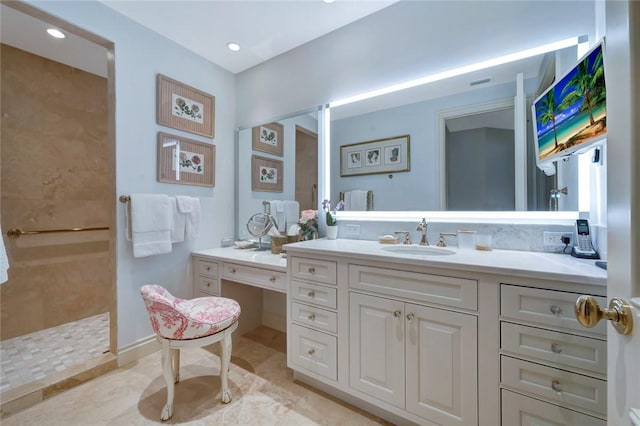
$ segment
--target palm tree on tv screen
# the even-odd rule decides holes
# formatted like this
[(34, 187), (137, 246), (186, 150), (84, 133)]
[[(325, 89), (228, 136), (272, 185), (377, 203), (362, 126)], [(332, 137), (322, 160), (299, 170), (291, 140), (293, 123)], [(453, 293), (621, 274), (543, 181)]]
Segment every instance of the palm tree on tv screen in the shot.
[(555, 112), (556, 109), (555, 102), (554, 90), (549, 90), (539, 102), (536, 107), (537, 112), (539, 113), (538, 117), (540, 124), (545, 125), (550, 121), (552, 122), (552, 126), (554, 135), (555, 148), (558, 148), (558, 143), (556, 127)]
[(594, 125), (593, 109), (601, 102), (605, 99), (604, 72), (602, 49), (599, 50), (589, 71), (589, 57), (585, 58), (579, 65), (576, 74), (571, 78), (562, 91), (562, 96), (568, 91), (558, 109), (563, 110), (568, 108), (576, 102), (581, 101), (580, 110), (589, 112), (590, 121), (590, 125)]

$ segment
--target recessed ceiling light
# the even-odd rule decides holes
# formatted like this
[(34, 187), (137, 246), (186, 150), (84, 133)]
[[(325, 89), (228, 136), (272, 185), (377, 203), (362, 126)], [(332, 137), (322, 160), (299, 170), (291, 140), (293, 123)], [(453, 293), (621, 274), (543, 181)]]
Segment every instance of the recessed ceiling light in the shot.
[(59, 38), (60, 39), (65, 38), (65, 34), (58, 30), (59, 29), (52, 28), (47, 29), (47, 31), (48, 34), (55, 38)]
[(227, 43), (227, 46), (230, 50), (235, 52), (240, 50), (240, 45), (234, 42), (231, 42)]

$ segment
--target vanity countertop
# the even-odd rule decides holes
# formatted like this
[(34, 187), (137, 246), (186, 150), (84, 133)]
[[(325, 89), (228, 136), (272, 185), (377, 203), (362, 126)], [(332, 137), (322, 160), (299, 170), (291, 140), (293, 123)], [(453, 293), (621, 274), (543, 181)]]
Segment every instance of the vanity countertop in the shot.
[(505, 250), (480, 251), (474, 250), (460, 250), (456, 247), (446, 247), (456, 252), (455, 254), (438, 256), (395, 253), (381, 250), (389, 245), (373, 241), (340, 239), (334, 240), (319, 239), (286, 245), (288, 254), (307, 255), (311, 254), (336, 256), (345, 255), (349, 257), (442, 268), (489, 273), (494, 273), (538, 279), (558, 280), (584, 284), (607, 285), (607, 271), (595, 266), (594, 260), (578, 259), (564, 254)]
[(215, 248), (195, 251), (191, 252), (193, 256), (217, 260), (227, 261), (254, 267), (260, 267), (275, 271), (286, 272), (287, 263), (285, 258), (278, 254), (272, 254), (269, 250), (241, 249), (234, 247)]

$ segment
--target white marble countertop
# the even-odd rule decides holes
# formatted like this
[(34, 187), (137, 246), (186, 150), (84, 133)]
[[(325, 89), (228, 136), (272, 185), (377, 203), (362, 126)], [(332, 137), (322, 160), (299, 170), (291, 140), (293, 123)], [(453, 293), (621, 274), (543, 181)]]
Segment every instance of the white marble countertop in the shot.
[(484, 251), (470, 250), (460, 250), (456, 247), (446, 247), (456, 253), (451, 255), (418, 255), (388, 252), (381, 249), (390, 245), (372, 241), (341, 239), (334, 240), (319, 239), (286, 245), (286, 249), (289, 254), (346, 256), (366, 259), (459, 270), (501, 274), (538, 279), (548, 279), (587, 284), (607, 285), (607, 271), (595, 266), (595, 260), (578, 259), (568, 255), (553, 253), (501, 250)]
[(216, 248), (194, 251), (191, 255), (207, 258), (214, 260), (218, 260), (227, 261), (250, 266), (259, 267), (275, 271), (286, 272), (286, 259), (279, 254), (272, 254), (269, 250), (241, 249), (234, 247), (227, 247), (223, 248)]

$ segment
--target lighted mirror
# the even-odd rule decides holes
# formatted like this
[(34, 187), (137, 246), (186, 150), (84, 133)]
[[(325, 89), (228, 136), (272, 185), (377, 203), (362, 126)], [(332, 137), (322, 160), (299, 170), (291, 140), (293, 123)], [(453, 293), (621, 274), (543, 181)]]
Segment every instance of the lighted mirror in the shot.
[[(578, 158), (558, 162), (556, 174), (548, 176), (536, 167), (530, 112), (531, 101), (553, 81), (554, 75), (560, 75), (577, 62), (577, 45), (422, 85), (330, 108), (330, 194), (333, 200), (346, 193), (362, 197), (365, 192), (372, 198), (371, 209), (356, 208), (352, 210), (397, 211), (550, 211), (577, 211), (579, 199)], [(393, 164), (405, 161), (409, 167), (394, 171)], [(406, 148), (399, 143), (406, 135), (409, 140)]]
[[(297, 200), (300, 210), (317, 209), (318, 189), (318, 126), (317, 109), (313, 108), (306, 111), (279, 118), (248, 128), (242, 128), (237, 131), (237, 174), (236, 178), (237, 208), (237, 235), (243, 239), (250, 238), (245, 225), (253, 214), (264, 211), (263, 201), (282, 200)], [(261, 171), (266, 171), (267, 177), (261, 177)]]

